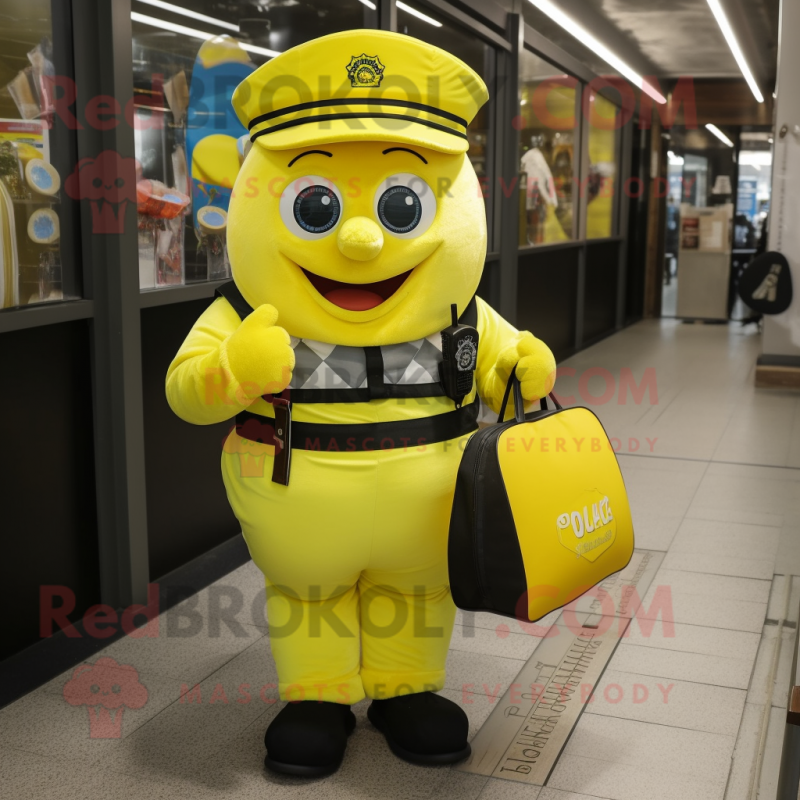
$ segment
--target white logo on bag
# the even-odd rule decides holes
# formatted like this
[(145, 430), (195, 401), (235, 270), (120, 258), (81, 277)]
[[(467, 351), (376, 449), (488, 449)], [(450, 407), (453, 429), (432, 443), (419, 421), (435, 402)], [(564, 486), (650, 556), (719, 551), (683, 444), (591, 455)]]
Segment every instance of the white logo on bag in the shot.
[[(590, 507), (585, 505), (581, 511), (576, 511), (559, 515), (557, 519), (558, 528), (563, 530), (571, 525), (576, 538), (581, 539), (587, 533), (591, 533), (614, 519), (609, 504), (608, 497), (604, 496), (599, 503), (592, 503)], [(591, 522), (590, 519), (590, 508), (591, 510)]]

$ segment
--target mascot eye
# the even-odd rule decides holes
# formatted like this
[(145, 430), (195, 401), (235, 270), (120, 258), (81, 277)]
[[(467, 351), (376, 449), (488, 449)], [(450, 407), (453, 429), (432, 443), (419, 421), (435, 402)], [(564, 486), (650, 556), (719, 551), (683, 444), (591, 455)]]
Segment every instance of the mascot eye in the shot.
[(382, 225), (392, 234), (400, 238), (415, 238), (427, 230), (435, 217), (436, 209), (436, 201), (432, 190), (424, 180), (416, 175), (402, 173), (390, 177), (381, 184), (375, 195), (376, 214)]
[(318, 176), (306, 176), (292, 181), (283, 192), (280, 199), (280, 212), (282, 220), (289, 230), (300, 238), (309, 240), (319, 238), (331, 232), (337, 225), (341, 217), (342, 201), (338, 189), (329, 181)]

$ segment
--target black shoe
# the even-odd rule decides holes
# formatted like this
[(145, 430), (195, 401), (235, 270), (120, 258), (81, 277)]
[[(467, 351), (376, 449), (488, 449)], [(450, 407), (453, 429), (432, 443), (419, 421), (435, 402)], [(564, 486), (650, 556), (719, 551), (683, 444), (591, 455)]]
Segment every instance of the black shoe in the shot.
[(265, 734), (265, 745), (267, 749), (265, 764), (268, 768), (282, 773), (305, 777), (320, 777), (334, 772), (339, 768), (345, 752), (348, 736), (355, 729), (356, 719), (349, 706), (327, 702), (305, 701), (294, 703), (288, 703), (271, 722)]
[(423, 692), (382, 700), (374, 700), (368, 710), (368, 718), (385, 736), (391, 750), (402, 759), (419, 765), (439, 765), (456, 763), (468, 757), (472, 751), (468, 742), (468, 719), (462, 708), (446, 698), (430, 692)]

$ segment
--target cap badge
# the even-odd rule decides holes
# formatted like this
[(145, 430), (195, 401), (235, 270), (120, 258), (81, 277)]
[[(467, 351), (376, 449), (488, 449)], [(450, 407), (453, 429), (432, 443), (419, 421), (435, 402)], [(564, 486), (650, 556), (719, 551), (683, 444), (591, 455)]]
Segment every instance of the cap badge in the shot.
[(378, 56), (368, 56), (364, 53), (359, 56), (352, 56), (350, 62), (347, 66), (347, 71), (353, 87), (361, 88), (376, 87), (380, 86), (385, 67), (380, 61)]

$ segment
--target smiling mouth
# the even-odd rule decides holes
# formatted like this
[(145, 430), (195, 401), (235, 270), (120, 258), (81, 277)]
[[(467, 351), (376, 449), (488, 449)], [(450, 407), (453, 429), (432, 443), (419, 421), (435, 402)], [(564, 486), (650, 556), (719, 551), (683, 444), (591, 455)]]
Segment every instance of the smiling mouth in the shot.
[(353, 311), (365, 311), (375, 308), (390, 298), (406, 280), (413, 270), (401, 274), (378, 282), (363, 284), (355, 284), (342, 282), (319, 276), (301, 267), (303, 272), (313, 286), (326, 300), (343, 309)]

